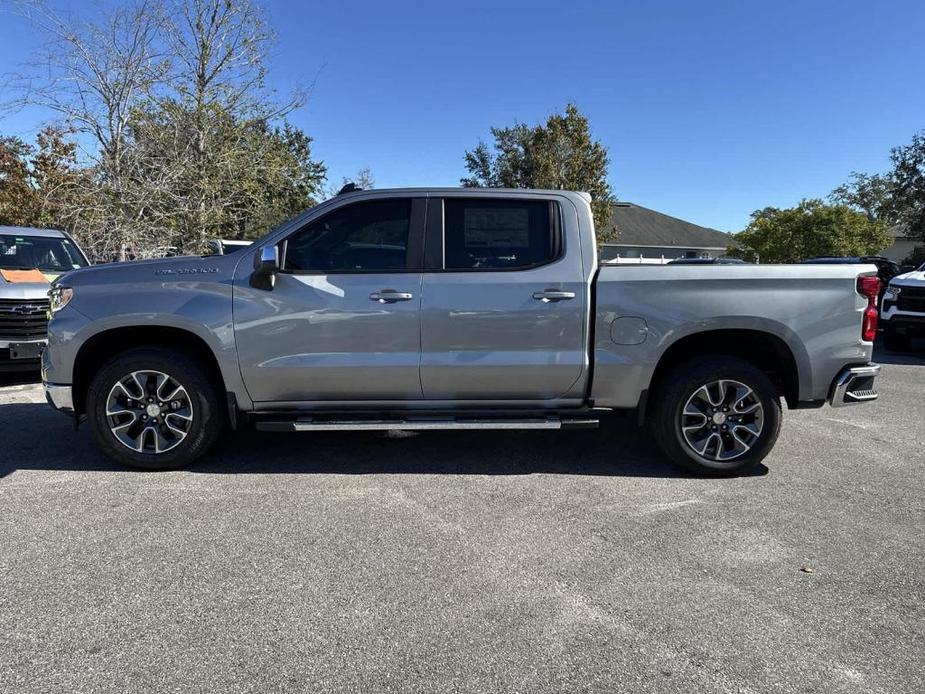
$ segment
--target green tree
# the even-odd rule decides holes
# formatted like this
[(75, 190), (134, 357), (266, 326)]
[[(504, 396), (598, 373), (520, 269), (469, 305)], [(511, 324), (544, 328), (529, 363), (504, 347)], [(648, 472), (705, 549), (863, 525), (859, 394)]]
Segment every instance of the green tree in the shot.
[(325, 166), (311, 158), (311, 138), (301, 130), (285, 122), (277, 126), (260, 119), (248, 120), (237, 118), (217, 104), (208, 107), (208, 130), (202, 138), (207, 143), (200, 154), (194, 144), (200, 137), (199, 114), (175, 102), (163, 102), (147, 113), (137, 115), (134, 133), (134, 166), (140, 173), (136, 185), (128, 189), (132, 207), (138, 209), (142, 222), (161, 231), (162, 243), (190, 253), (202, 252), (209, 238), (255, 238), (289, 217), (315, 203), (325, 176)]
[(865, 214), (846, 205), (828, 205), (818, 199), (802, 200), (795, 208), (783, 209), (770, 207), (755, 211), (747, 228), (735, 236), (735, 243), (726, 251), (730, 255), (764, 263), (794, 263), (813, 256), (855, 256), (876, 254), (889, 245), (891, 240), (884, 221), (871, 219)]
[(82, 237), (86, 229), (92, 226), (100, 212), (97, 180), (94, 169), (81, 166), (78, 161), (76, 142), (69, 139), (64, 131), (49, 126), (37, 134), (36, 147), (30, 161), (32, 182), (37, 193), (37, 204), (34, 212), (32, 224), (38, 227), (63, 229), (74, 233), (80, 241), (85, 241)]
[(5, 225), (60, 229), (75, 232), (80, 228), (79, 217), (93, 207), (94, 193), (96, 187), (92, 170), (80, 167), (76, 155), (76, 143), (68, 139), (64, 131), (49, 126), (38, 133), (35, 145), (31, 145), (18, 138), (0, 138), (0, 224)]
[(888, 225), (896, 223), (897, 217), (893, 196), (894, 192), (894, 182), (890, 175), (851, 172), (849, 181), (833, 190), (829, 197), (830, 202), (849, 206), (865, 213), (869, 219), (885, 221)]
[(31, 224), (37, 202), (37, 196), (31, 181), (31, 174), (28, 162), (29, 155), (33, 152), (33, 148), (18, 137), (0, 137), (0, 225), (23, 226)]
[(897, 214), (898, 221), (905, 226), (910, 236), (925, 241), (925, 130), (914, 135), (910, 144), (893, 148), (891, 154), (892, 169), (889, 174), (892, 181), (892, 202)]
[(913, 135), (911, 143), (892, 148), (890, 155), (891, 169), (883, 174), (869, 174), (853, 172), (847, 182), (835, 189), (829, 197), (832, 202), (848, 205), (865, 213), (869, 218), (885, 221), (888, 225), (901, 224), (908, 230), (909, 236), (925, 241), (925, 131)]
[(600, 142), (592, 138), (588, 120), (574, 104), (568, 104), (564, 114), (552, 114), (543, 125), (530, 126), (519, 124), (504, 128), (494, 127), (490, 129), (495, 142), (492, 148), (481, 141), (476, 148), (465, 153), (465, 166), (470, 175), (461, 179), (462, 185), (471, 187), (539, 188), (584, 191), (591, 194), (593, 212), (599, 240), (610, 240), (606, 225), (611, 215), (611, 205), (615, 199), (607, 179), (609, 162), (607, 148)]

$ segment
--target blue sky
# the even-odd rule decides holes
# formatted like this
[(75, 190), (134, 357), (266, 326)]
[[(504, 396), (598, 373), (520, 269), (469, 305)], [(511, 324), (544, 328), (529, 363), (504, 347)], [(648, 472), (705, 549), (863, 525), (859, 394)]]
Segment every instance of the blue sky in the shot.
[[(379, 187), (414, 185), (456, 185), (463, 174), (463, 152), (489, 136), (489, 126), (538, 121), (573, 100), (590, 118), (594, 134), (610, 148), (610, 180), (618, 197), (708, 226), (735, 231), (746, 225), (750, 211), (767, 205), (790, 206), (803, 197), (824, 196), (852, 172), (885, 170), (890, 146), (907, 142), (915, 131), (925, 129), (925, 2), (787, 2), (582, 2), (378, 2), (351, 0), (344, 2), (267, 2), (269, 17), (280, 38), (271, 61), (272, 84), (282, 91), (296, 84), (314, 85), (308, 104), (290, 118), (315, 138), (315, 154), (326, 162), (335, 182), (368, 165)], [(0, 73), (16, 69), (40, 41), (25, 22), (0, 13)], [(0, 134), (30, 135), (42, 114), (28, 111), (0, 118)], [(59, 1), (58, 7), (82, 8), (82, 4)]]

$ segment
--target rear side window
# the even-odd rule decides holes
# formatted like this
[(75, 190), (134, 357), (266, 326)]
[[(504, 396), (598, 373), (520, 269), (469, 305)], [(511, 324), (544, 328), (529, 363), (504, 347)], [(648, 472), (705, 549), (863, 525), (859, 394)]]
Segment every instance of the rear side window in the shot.
[(411, 199), (400, 199), (359, 203), (341, 208), (306, 226), (288, 239), (285, 260), (285, 270), (326, 273), (335, 272), (392, 271), (405, 269), (410, 225)]
[(551, 203), (545, 201), (474, 199), (455, 199), (444, 199), (444, 269), (449, 270), (469, 270), (522, 269), (543, 264), (555, 259), (557, 242)]

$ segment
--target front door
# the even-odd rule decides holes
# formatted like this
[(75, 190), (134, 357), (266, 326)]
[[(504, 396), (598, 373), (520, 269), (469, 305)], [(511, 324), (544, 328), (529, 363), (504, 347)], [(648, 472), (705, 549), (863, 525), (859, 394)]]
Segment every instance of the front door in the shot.
[(425, 398), (433, 400), (496, 400), (545, 401), (582, 397), (574, 392), (583, 382), (587, 367), (587, 338), (588, 287), (584, 280), (577, 228), (574, 224), (564, 225), (558, 202), (517, 197), (449, 197), (429, 200), (427, 247), (442, 246), (441, 258), (428, 251), (428, 263), (441, 265), (436, 271), (425, 271), (423, 280), (421, 381)]
[(271, 290), (249, 286), (250, 267), (244, 261), (239, 265), (234, 295), (234, 331), (242, 374), (249, 396), (257, 403), (299, 403), (324, 401), (413, 400), (422, 398), (419, 372), (421, 279), (420, 258), (425, 201), (405, 198), (390, 198), (348, 203), (310, 222), (281, 242), (281, 269)]

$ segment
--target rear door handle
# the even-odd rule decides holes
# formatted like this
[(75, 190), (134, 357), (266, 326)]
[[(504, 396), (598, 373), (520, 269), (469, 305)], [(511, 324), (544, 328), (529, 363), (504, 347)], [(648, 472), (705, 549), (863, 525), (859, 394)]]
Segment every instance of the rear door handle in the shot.
[(378, 292), (374, 292), (369, 295), (370, 300), (379, 302), (380, 303), (392, 303), (400, 301), (407, 301), (413, 299), (413, 293), (401, 292), (391, 289), (383, 289)]
[(556, 290), (554, 289), (548, 289), (543, 291), (534, 292), (532, 296), (536, 300), (540, 300), (546, 303), (572, 299), (577, 295), (573, 292)]

